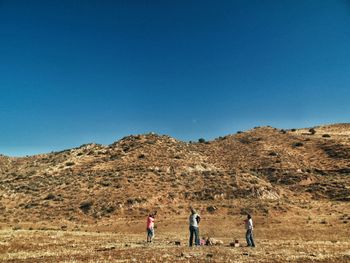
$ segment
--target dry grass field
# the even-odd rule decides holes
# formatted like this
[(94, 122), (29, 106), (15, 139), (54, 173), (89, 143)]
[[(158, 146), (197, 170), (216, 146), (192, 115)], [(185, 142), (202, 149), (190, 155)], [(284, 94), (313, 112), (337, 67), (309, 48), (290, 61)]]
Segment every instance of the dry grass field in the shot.
[[(92, 232), (40, 230), (21, 230), (17, 231), (3, 230), (1, 234), (1, 262), (128, 262), (332, 262), (336, 263), (349, 262), (350, 258), (350, 241), (286, 239), (257, 239), (258, 246), (254, 249), (243, 247), (235, 248), (227, 245), (210, 247), (206, 246), (190, 248), (183, 246), (175, 246), (168, 237), (160, 234), (152, 245), (142, 241), (143, 235), (123, 235), (107, 232), (98, 233)], [(228, 242), (228, 237), (221, 240)], [(174, 237), (180, 234), (172, 233)], [(302, 232), (302, 228), (296, 231)]]
[[(350, 216), (349, 206), (342, 203), (309, 202), (309, 210), (295, 208), (287, 213), (276, 213), (266, 216), (258, 216), (254, 217), (255, 226), (255, 237), (257, 248), (247, 248), (244, 238), (243, 215), (205, 214), (201, 223), (200, 232), (201, 236), (209, 236), (223, 241), (224, 245), (214, 246), (205, 246), (189, 248), (187, 244), (188, 234), (186, 216), (177, 216), (172, 219), (161, 214), (157, 216), (156, 235), (153, 244), (145, 243), (145, 220), (113, 219), (88, 225), (70, 225), (63, 227), (57, 223), (46, 222), (21, 224), (11, 227), (3, 225), (0, 234), (0, 262), (7, 262), (175, 262), (328, 262), (341, 263), (350, 262), (350, 230), (349, 226)], [(229, 245), (235, 239), (239, 240), (242, 247), (233, 247)], [(175, 241), (181, 241), (181, 246), (175, 245)]]

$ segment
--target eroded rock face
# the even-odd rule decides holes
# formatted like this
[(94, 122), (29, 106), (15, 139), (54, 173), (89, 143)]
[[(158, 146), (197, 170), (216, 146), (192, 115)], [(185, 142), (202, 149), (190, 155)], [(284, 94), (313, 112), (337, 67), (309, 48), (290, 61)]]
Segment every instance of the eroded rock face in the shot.
[(276, 200), (280, 198), (280, 196), (276, 190), (270, 189), (272, 190), (262, 188), (260, 189), (258, 189), (255, 194), (257, 198), (267, 200)]

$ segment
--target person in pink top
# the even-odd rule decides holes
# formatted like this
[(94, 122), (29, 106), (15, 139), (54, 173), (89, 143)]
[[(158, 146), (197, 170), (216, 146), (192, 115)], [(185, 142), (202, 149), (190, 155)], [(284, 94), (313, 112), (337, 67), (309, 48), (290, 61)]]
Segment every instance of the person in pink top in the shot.
[(157, 213), (152, 213), (154, 214), (150, 214), (147, 219), (147, 242), (152, 242), (152, 240), (154, 236), (154, 228), (155, 214)]

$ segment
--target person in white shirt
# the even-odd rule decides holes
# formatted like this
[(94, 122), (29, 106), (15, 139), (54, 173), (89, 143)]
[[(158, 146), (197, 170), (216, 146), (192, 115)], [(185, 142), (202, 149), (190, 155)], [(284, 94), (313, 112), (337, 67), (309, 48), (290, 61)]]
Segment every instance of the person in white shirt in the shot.
[(192, 247), (193, 243), (193, 236), (195, 239), (195, 245), (198, 246), (200, 245), (199, 234), (199, 226), (200, 218), (199, 214), (194, 210), (196, 209), (191, 208), (191, 214), (189, 217), (189, 225), (190, 235), (189, 242), (189, 246)]
[(248, 214), (247, 217), (246, 221), (245, 219), (246, 236), (247, 246), (250, 247), (255, 247), (255, 244), (253, 238), (253, 222), (250, 214)]

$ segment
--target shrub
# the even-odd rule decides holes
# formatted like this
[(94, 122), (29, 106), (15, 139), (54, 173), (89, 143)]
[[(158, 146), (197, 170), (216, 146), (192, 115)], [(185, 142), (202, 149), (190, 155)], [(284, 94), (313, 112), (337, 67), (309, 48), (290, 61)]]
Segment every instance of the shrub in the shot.
[(100, 182), (100, 185), (106, 187), (111, 185), (111, 182), (107, 180), (104, 180)]
[(332, 137), (328, 134), (323, 134), (322, 137), (327, 138)]
[(214, 213), (217, 209), (217, 207), (213, 206), (209, 206), (205, 209), (210, 213)]
[(141, 154), (137, 157), (140, 159), (144, 159), (146, 157), (145, 154)]
[(103, 206), (102, 209), (105, 213), (113, 213), (116, 209), (116, 207), (112, 205), (110, 206), (106, 206), (108, 207)]
[(80, 209), (85, 213), (89, 212), (89, 211), (91, 208), (93, 204), (94, 203), (90, 200), (85, 200), (87, 201), (83, 201), (80, 205)]
[(299, 147), (303, 146), (303, 143), (301, 142), (295, 142), (294, 144), (293, 142), (293, 147)]
[(294, 128), (290, 130), (293, 132), (295, 132), (297, 130)]
[(129, 206), (138, 204), (143, 202), (144, 200), (145, 202), (145, 199), (137, 198), (129, 198), (128, 200), (127, 198), (126, 204), (129, 205)]
[(312, 129), (309, 129), (310, 134), (313, 135), (317, 132), (316, 131), (314, 128), (310, 128)]
[(169, 200), (170, 199), (174, 199), (176, 196), (176, 194), (172, 192), (171, 191), (168, 195)]
[(56, 197), (54, 194), (50, 193), (43, 199), (46, 200), (54, 200)]
[(204, 138), (201, 138), (197, 140), (199, 141), (197, 142), (201, 143), (205, 143), (206, 142)]

